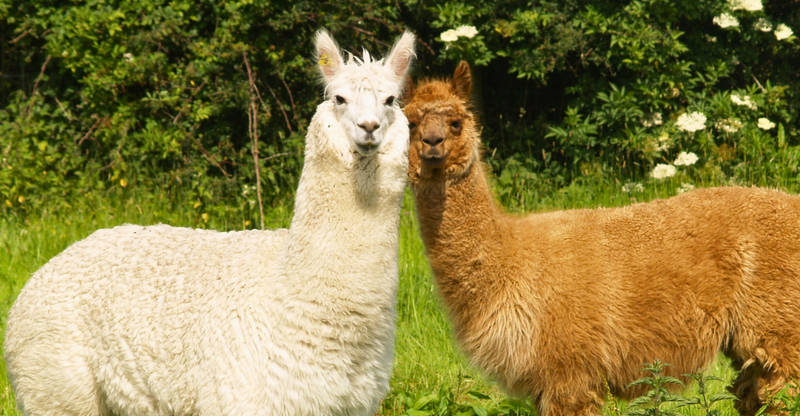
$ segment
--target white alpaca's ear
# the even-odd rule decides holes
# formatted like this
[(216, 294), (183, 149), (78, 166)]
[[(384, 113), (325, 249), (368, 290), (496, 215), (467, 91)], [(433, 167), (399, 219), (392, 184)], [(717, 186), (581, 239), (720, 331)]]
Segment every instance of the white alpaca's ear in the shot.
[(344, 65), (344, 63), (338, 46), (331, 36), (328, 31), (323, 28), (316, 32), (314, 42), (316, 49), (316, 55), (315, 57), (319, 70), (328, 83)]
[(415, 36), (407, 30), (396, 42), (389, 56), (386, 60), (385, 65), (389, 67), (399, 80), (403, 80), (407, 74), (413, 58), (416, 57), (415, 50)]

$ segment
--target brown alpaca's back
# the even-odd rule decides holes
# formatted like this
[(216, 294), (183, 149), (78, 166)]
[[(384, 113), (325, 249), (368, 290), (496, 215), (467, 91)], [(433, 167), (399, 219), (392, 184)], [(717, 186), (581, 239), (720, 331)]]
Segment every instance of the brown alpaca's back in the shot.
[(658, 360), (674, 365), (668, 368), (673, 376), (703, 368), (720, 350), (733, 358), (735, 368), (743, 370), (734, 387), (741, 414), (753, 414), (768, 393), (780, 389), (789, 378), (800, 374), (800, 199), (780, 192), (754, 188), (720, 188), (699, 190), (666, 200), (615, 209), (561, 211), (520, 217), (506, 216), (493, 202), (480, 157), (480, 140), (468, 103), (470, 81), (469, 68), (462, 62), (451, 81), (425, 81), (411, 92), (405, 110), (412, 127), (409, 173), (428, 256), (461, 346), (474, 362), (512, 391), (529, 395), (537, 401), (540, 415), (598, 414), (604, 393), (603, 376), (616, 394), (629, 395), (626, 385), (641, 376), (641, 364)]

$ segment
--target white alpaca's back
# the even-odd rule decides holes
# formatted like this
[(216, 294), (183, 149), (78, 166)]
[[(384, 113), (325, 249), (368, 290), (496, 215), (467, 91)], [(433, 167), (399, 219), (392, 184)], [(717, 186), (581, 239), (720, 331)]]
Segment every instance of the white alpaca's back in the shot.
[[(391, 122), (384, 122), (381, 141), (369, 141), (366, 155), (353, 142), (349, 122), (333, 111), (333, 102), (322, 102), (308, 130), (306, 159), (297, 194), (295, 213), (290, 230), (230, 232), (226, 233), (165, 226), (124, 226), (98, 231), (55, 257), (32, 276), (10, 311), (5, 343), (6, 362), (18, 404), (25, 415), (365, 415), (373, 414), (387, 391), (391, 368), (397, 284), (397, 249), (399, 214), (406, 177), (408, 138), (407, 122), (397, 106), (380, 107), (391, 114)], [(413, 36), (405, 34), (386, 61), (403, 70), (389, 73), (399, 93), (413, 50)], [(317, 37), (318, 47), (341, 58), (340, 51), (323, 48), (334, 43), (325, 32)], [(401, 48), (407, 59), (400, 63), (392, 59)]]

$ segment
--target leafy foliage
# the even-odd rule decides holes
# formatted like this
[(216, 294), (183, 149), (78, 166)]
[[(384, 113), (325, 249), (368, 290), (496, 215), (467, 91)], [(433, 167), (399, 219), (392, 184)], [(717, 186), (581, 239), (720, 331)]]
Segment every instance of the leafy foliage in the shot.
[(792, 379), (787, 385), (775, 394), (767, 396), (767, 401), (755, 415), (760, 416), (771, 411), (773, 412), (795, 416), (800, 414), (800, 383), (796, 380)]
[[(460, 401), (456, 399), (453, 389), (436, 393), (422, 393), (413, 398), (401, 392), (397, 395), (397, 399), (405, 406), (405, 411), (401, 414), (409, 416), (497, 416), (501, 415), (520, 416), (535, 414), (529, 402), (523, 400), (506, 398), (498, 402), (487, 395), (476, 391), (470, 391), (466, 393), (468, 401)], [(485, 407), (480, 403), (489, 401), (489, 408)]]
[(724, 392), (713, 394), (709, 394), (708, 385), (710, 381), (726, 383), (721, 378), (708, 374), (706, 375), (699, 371), (693, 373), (684, 375), (691, 378), (697, 383), (698, 389), (697, 397), (684, 398), (678, 407), (691, 406), (698, 406), (702, 409), (704, 416), (717, 416), (721, 415), (720, 410), (713, 408), (716, 403), (728, 400), (739, 400), (736, 396), (728, 392)]
[[(255, 90), (261, 182), (268, 205), (291, 196), (301, 168), (304, 130), (321, 98), (310, 56), (312, 33), (321, 26), (330, 29), (344, 48), (358, 55), (362, 47), (383, 52), (406, 27), (419, 35), (417, 75), (449, 74), (458, 59), (473, 63), (476, 101), (491, 166), (497, 172), (499, 195), (506, 204), (526, 204), (527, 190), (562, 188), (589, 178), (657, 185), (651, 174), (658, 165), (671, 165), (682, 152), (698, 155), (697, 163), (680, 171), (682, 183), (695, 184), (700, 177), (794, 188), (800, 178), (800, 99), (796, 67), (800, 66), (800, 45), (797, 36), (777, 37), (778, 24), (800, 31), (800, 10), (769, 0), (758, 10), (735, 8), (728, 0), (536, 1), (419, 0), (334, 2), (237, 0), (232, 2), (139, 0), (69, 3), (34, 0), (12, 8), (6, 0), (0, 2), (0, 31), (3, 37), (0, 65), (0, 208), (20, 213), (46, 205), (70, 206), (70, 201), (90, 191), (105, 191), (117, 187), (160, 187), (185, 194), (210, 211), (230, 208), (252, 217), (255, 172), (247, 108)], [(707, 120), (700, 130), (685, 131), (678, 122), (684, 114), (701, 113)], [(735, 18), (739, 25), (725, 27), (713, 22), (724, 12)], [(250, 90), (247, 65), (252, 67), (255, 89)]]
[(646, 376), (634, 381), (627, 386), (628, 388), (641, 385), (649, 387), (645, 395), (641, 396), (630, 401), (625, 412), (626, 415), (645, 416), (655, 416), (662, 415), (666, 416), (679, 415), (679, 413), (673, 409), (662, 409), (662, 405), (669, 403), (677, 403), (682, 401), (681, 397), (668, 391), (670, 386), (685, 386), (678, 378), (662, 375), (663, 369), (671, 364), (663, 363), (656, 359), (652, 364), (644, 364), (642, 370), (651, 373), (651, 376)]

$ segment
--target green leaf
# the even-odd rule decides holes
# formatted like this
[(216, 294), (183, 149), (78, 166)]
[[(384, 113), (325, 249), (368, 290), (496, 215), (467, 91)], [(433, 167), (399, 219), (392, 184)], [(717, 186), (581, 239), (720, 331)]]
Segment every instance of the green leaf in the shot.
[(475, 391), (468, 391), (467, 395), (468, 395), (474, 398), (484, 400), (491, 400), (493, 399), (489, 396), (485, 394)]
[(470, 404), (470, 406), (477, 416), (488, 416), (488, 411), (484, 408), (480, 406), (472, 404)]
[(417, 409), (421, 409), (430, 403), (437, 400), (440, 396), (436, 393), (433, 393), (426, 395), (418, 399), (417, 400), (412, 407), (412, 408)]
[(709, 397), (709, 402), (714, 403), (718, 401), (727, 400), (739, 400), (739, 398), (733, 394), (726, 392), (720, 392), (722, 393), (717, 393), (710, 396)]

